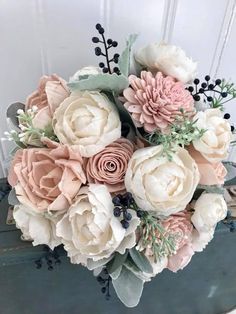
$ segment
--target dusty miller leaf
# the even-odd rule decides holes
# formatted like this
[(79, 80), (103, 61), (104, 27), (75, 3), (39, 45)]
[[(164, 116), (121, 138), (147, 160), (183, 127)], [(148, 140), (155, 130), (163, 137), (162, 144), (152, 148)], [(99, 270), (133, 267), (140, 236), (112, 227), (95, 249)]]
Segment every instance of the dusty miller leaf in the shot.
[(118, 64), (120, 70), (123, 75), (127, 77), (129, 74), (130, 62), (130, 58), (131, 48), (134, 43), (136, 40), (138, 36), (137, 34), (131, 34), (127, 40), (126, 43), (126, 47), (122, 53), (119, 59)]
[(81, 80), (77, 81), (69, 82), (68, 85), (72, 92), (78, 90), (93, 90), (110, 91), (114, 92), (118, 94), (126, 88), (128, 87), (129, 83), (128, 84), (128, 79), (123, 75), (118, 75), (114, 73), (112, 74), (103, 74), (91, 75), (86, 79)]
[(8, 201), (9, 205), (15, 206), (16, 205), (20, 204), (19, 200), (17, 198), (16, 193), (14, 187), (10, 192), (8, 196)]
[(135, 248), (133, 248), (129, 250), (129, 253), (133, 261), (139, 269), (143, 272), (149, 273), (153, 273), (153, 269), (150, 263), (144, 254), (140, 252)]
[(116, 292), (119, 299), (128, 307), (134, 307), (139, 303), (141, 295), (142, 295), (143, 287), (144, 282), (136, 276), (124, 266), (122, 269), (120, 274), (118, 278), (112, 280), (113, 286)]
[(123, 265), (128, 255), (128, 251), (126, 251), (123, 255), (117, 252), (116, 251), (114, 258), (106, 265), (108, 266), (106, 266), (109, 273), (110, 274), (114, 273), (119, 267)]

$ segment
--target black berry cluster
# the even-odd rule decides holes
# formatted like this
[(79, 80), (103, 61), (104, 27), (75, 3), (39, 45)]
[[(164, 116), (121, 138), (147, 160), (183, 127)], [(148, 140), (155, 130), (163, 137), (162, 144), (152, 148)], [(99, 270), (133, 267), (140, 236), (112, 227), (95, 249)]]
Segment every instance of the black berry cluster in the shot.
[(104, 35), (105, 31), (101, 24), (96, 24), (96, 28), (98, 32), (101, 37), (101, 39), (98, 38), (100, 37), (93, 37), (92, 40), (93, 43), (100, 43), (104, 45), (104, 51), (99, 47), (95, 47), (95, 55), (98, 56), (104, 56), (106, 62), (100, 62), (98, 67), (102, 68), (103, 73), (107, 73), (111, 74), (113, 73), (120, 74), (120, 71), (117, 65), (112, 70), (111, 64), (112, 62), (116, 64), (118, 63), (119, 59), (119, 55), (120, 54), (116, 53), (110, 59), (108, 50), (113, 47), (117, 47), (118, 45), (117, 41), (115, 41), (111, 39), (110, 38), (106, 40)]
[(48, 270), (51, 271), (54, 269), (53, 263), (55, 265), (59, 265), (61, 264), (61, 260), (59, 258), (58, 248), (57, 247), (53, 250), (51, 250), (48, 246), (44, 246), (44, 248), (45, 254), (39, 259), (35, 261), (36, 268), (38, 269), (42, 268), (44, 262), (46, 262)]
[(101, 292), (106, 295), (105, 296), (106, 300), (109, 300), (111, 296), (110, 293), (110, 284), (111, 278), (109, 274), (108, 273), (107, 269), (105, 267), (102, 272), (97, 278), (98, 283), (102, 286), (101, 291)]
[(193, 83), (194, 83), (195, 86), (190, 86), (187, 88), (192, 95), (195, 101), (199, 101), (201, 99), (200, 95), (204, 95), (204, 99), (208, 101), (209, 102), (213, 102), (213, 97), (209, 94), (212, 94), (212, 92), (220, 94), (222, 98), (226, 98), (228, 96), (227, 92), (223, 92), (217, 89), (218, 85), (219, 87), (222, 82), (221, 79), (216, 79), (213, 83), (213, 80), (211, 83), (211, 79), (209, 75), (206, 75), (205, 77), (205, 81), (202, 82), (202, 84), (198, 78), (194, 79)]
[(125, 229), (129, 228), (129, 225), (132, 218), (132, 214), (127, 210), (132, 209), (136, 211), (138, 217), (141, 217), (143, 213), (141, 210), (139, 210), (137, 206), (131, 193), (127, 191), (124, 195), (119, 194), (114, 197), (113, 197), (112, 201), (115, 207), (113, 212), (115, 217), (119, 218), (120, 217), (122, 218), (120, 222), (123, 228)]

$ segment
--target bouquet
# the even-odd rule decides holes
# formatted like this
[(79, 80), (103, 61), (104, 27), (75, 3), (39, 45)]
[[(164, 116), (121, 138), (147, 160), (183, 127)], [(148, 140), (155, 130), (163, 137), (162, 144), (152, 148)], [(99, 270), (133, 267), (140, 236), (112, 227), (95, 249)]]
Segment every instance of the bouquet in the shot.
[(196, 78), (197, 63), (187, 56), (182, 49), (165, 43), (151, 44), (131, 55), (131, 48), (138, 35), (130, 35), (121, 54), (114, 52), (118, 44), (115, 40), (105, 38), (104, 28), (97, 23), (98, 36), (92, 38), (99, 61), (99, 67), (89, 66), (78, 70), (68, 82), (56, 75), (44, 76), (40, 79), (38, 88), (27, 98), (25, 104), (15, 103), (8, 108), (7, 115), (12, 129), (6, 134), (9, 140), (13, 140), (17, 146), (13, 153), (8, 179), (12, 189), (9, 196), (9, 203), (13, 205), (16, 225), (22, 232), (22, 239), (32, 241), (32, 245), (46, 245), (52, 250), (62, 245), (72, 263), (82, 265), (93, 271), (106, 298), (110, 297), (109, 287), (111, 283), (121, 301), (128, 307), (136, 306), (140, 299), (144, 284), (166, 268), (174, 272), (184, 268), (196, 252), (201, 252), (213, 238), (215, 229), (218, 223), (225, 220), (229, 215), (224, 197), (224, 184), (235, 176), (234, 164), (221, 161), (227, 158), (233, 138), (234, 127), (228, 122), (230, 115), (224, 112), (224, 104), (236, 97), (234, 85), (224, 79), (212, 79), (207, 74), (202, 82)]

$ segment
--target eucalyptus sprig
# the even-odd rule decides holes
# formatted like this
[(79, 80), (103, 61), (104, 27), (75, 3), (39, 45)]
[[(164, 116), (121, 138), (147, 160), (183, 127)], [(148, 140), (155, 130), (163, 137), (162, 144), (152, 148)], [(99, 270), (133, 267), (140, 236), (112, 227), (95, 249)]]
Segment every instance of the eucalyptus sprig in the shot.
[(186, 115), (180, 116), (182, 117), (177, 116), (175, 122), (170, 126), (170, 130), (167, 134), (156, 131), (150, 134), (146, 134), (145, 138), (152, 144), (159, 145), (163, 145), (163, 153), (167, 156), (169, 160), (172, 160), (172, 155), (176, 150), (178, 146), (184, 147), (190, 145), (193, 141), (197, 140), (203, 136), (205, 129), (201, 129), (196, 126), (197, 120), (190, 120)]
[(176, 253), (176, 244), (175, 246), (176, 240), (175, 235), (167, 232), (164, 228), (160, 220), (157, 218), (146, 212), (143, 212), (141, 219), (141, 223), (139, 227), (140, 238), (139, 242), (138, 247), (142, 249), (148, 248), (153, 252), (154, 262), (156, 262), (164, 257), (172, 255)]

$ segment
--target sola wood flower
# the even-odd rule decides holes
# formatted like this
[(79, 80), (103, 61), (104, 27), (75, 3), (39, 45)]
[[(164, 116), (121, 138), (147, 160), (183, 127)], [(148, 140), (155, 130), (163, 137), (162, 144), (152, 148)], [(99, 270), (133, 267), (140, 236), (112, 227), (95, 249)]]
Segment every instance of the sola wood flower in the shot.
[(26, 110), (31, 108), (36, 105), (39, 110), (34, 118), (33, 123), (35, 127), (43, 128), (51, 121), (53, 114), (56, 109), (65, 98), (69, 96), (69, 90), (66, 84), (66, 81), (55, 74), (49, 76), (42, 76), (39, 82), (38, 89), (33, 92), (33, 93), (29, 95), (26, 101), (25, 108)]
[(57, 144), (47, 140), (47, 145), (51, 148), (31, 148), (23, 150), (16, 155), (16, 160), (13, 160), (10, 175), (9, 182), (15, 185), (16, 194), (19, 201), (26, 206), (35, 208), (39, 211), (62, 211), (68, 209), (83, 183), (86, 183), (86, 178), (82, 168), (83, 161), (79, 153), (69, 146)]
[(159, 71), (154, 77), (151, 72), (141, 71), (141, 79), (133, 75), (129, 76), (130, 87), (124, 90), (123, 94), (126, 101), (124, 105), (131, 114), (134, 121), (138, 127), (144, 127), (145, 131), (151, 133), (157, 129), (161, 131), (166, 130), (171, 123), (175, 121), (177, 115), (182, 115), (183, 110), (187, 114), (192, 114), (194, 110), (194, 102), (191, 94), (187, 91), (182, 83), (177, 81), (173, 78), (169, 76), (165, 76)]
[(121, 138), (109, 145), (103, 150), (99, 153), (88, 159), (86, 170), (87, 178), (89, 183), (105, 184), (110, 192), (120, 192), (125, 189), (124, 182), (124, 178), (128, 165), (129, 160), (133, 153), (134, 149), (134, 145), (128, 140), (124, 138)]

